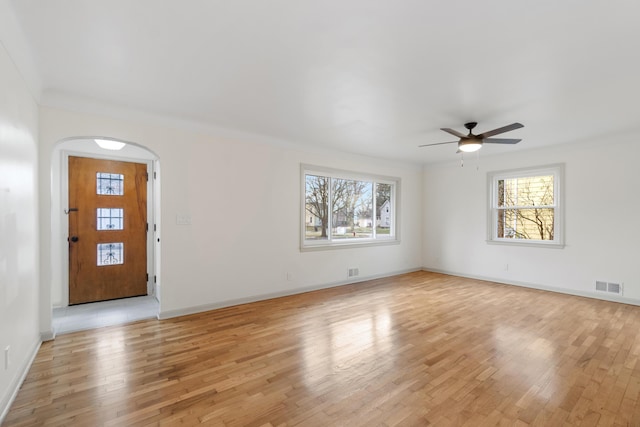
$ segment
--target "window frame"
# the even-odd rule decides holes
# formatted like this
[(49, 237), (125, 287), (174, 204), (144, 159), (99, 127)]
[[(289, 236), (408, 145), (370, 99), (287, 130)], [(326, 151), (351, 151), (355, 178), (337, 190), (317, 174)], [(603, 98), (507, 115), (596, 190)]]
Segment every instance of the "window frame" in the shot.
[[(524, 246), (532, 246), (564, 249), (564, 164), (553, 164), (551, 165), (487, 172), (488, 201), (487, 224), (487, 243), (494, 244)], [(543, 176), (546, 175), (553, 175), (554, 187), (554, 204), (551, 205), (554, 211), (554, 240), (535, 240), (503, 238), (497, 237), (498, 231), (498, 213), (500, 210), (497, 205), (498, 187), (498, 181), (509, 179), (527, 177)]]
[[(337, 169), (307, 164), (301, 164), (300, 171), (301, 194), (300, 209), (300, 251), (307, 251), (385, 245), (400, 243), (399, 211), (401, 179), (397, 177), (384, 176)], [(373, 183), (372, 191), (375, 197), (376, 184), (387, 184), (392, 186), (390, 201), (392, 206), (391, 211), (391, 225), (389, 234), (376, 235), (376, 226), (372, 225), (372, 233), (373, 237), (340, 239), (332, 239), (332, 215), (329, 215), (329, 222), (328, 226), (329, 232), (326, 240), (306, 240), (306, 224), (308, 213), (306, 209), (306, 175), (313, 175), (326, 177), (333, 179), (355, 180)], [(375, 216), (375, 198), (373, 199), (372, 211)], [(329, 213), (333, 211), (333, 206), (328, 206)], [(332, 187), (332, 180), (329, 184), (330, 192)], [(329, 197), (329, 204), (332, 198)]]

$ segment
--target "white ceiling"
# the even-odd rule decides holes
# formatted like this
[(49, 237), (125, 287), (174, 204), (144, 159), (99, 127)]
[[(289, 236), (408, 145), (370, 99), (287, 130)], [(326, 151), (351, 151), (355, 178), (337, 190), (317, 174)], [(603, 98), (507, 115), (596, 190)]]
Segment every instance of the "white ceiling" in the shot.
[(501, 136), (524, 139), (517, 146), (485, 146), (481, 152), (486, 155), (529, 149), (552, 144), (576, 142), (592, 137), (603, 139), (640, 129), (637, 102), (640, 97), (640, 3), (636, 0), (605, 1), (511, 0), (462, 1), (448, 0), (268, 0), (9, 0), (31, 51), (42, 84), (41, 103), (53, 106), (73, 104), (77, 109), (102, 104), (261, 135), (298, 144), (423, 163), (456, 160), (456, 144), (418, 149), (419, 144), (454, 140), (438, 128), (449, 127), (462, 131), (465, 121), (479, 121), (478, 132), (519, 121), (526, 127)]

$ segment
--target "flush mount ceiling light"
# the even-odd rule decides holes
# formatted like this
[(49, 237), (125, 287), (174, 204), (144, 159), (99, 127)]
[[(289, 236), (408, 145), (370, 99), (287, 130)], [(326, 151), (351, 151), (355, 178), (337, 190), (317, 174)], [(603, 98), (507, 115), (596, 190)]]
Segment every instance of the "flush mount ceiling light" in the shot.
[(99, 139), (94, 139), (94, 140), (98, 146), (104, 149), (111, 150), (121, 150), (126, 144), (123, 142), (113, 140)]

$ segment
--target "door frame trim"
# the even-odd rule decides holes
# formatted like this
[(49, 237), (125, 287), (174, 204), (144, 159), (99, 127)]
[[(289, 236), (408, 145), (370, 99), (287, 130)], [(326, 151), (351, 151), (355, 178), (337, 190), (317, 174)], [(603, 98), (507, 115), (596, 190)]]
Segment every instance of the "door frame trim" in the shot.
[[(147, 182), (147, 220), (149, 227), (147, 234), (147, 254), (146, 269), (150, 276), (147, 282), (147, 294), (159, 298), (157, 290), (157, 284), (154, 284), (154, 278), (158, 273), (156, 269), (156, 246), (154, 242), (159, 230), (153, 231), (153, 224), (157, 224), (156, 205), (155, 201), (157, 180), (154, 178), (156, 170), (156, 160), (114, 156), (65, 149), (61, 149), (60, 187), (60, 204), (63, 209), (68, 209), (69, 198), (68, 175), (69, 156), (81, 157), (105, 160), (110, 160), (146, 164), (149, 178)], [(68, 217), (62, 211), (60, 219), (60, 252), (62, 256), (62, 305), (65, 307), (69, 306), (69, 251), (67, 238), (69, 234)]]

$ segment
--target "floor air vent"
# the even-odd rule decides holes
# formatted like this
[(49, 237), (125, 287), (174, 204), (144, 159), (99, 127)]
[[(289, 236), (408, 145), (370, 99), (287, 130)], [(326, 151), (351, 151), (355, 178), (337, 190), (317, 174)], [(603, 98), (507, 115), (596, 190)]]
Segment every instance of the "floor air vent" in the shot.
[(623, 287), (622, 289), (622, 284), (602, 281), (596, 281), (595, 287), (597, 291), (617, 294), (622, 296)]

